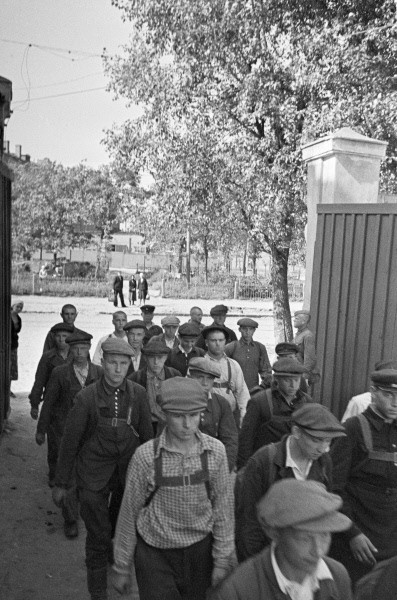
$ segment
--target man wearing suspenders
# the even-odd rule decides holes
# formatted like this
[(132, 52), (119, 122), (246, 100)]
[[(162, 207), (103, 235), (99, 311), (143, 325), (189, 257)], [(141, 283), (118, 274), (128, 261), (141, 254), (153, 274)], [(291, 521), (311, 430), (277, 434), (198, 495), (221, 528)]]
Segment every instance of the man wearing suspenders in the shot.
[(350, 418), (345, 423), (347, 436), (336, 441), (331, 451), (334, 479), (334, 491), (340, 494), (344, 501), (343, 510), (351, 519), (354, 525), (344, 534), (335, 537), (331, 555), (345, 565), (354, 582), (371, 569), (377, 562), (397, 555), (397, 369), (384, 369), (371, 373), (372, 385), (370, 389), (372, 399), (372, 403), (361, 415)]
[(127, 475), (125, 491), (116, 530), (115, 543), (114, 585), (120, 594), (129, 590), (131, 570), (134, 563), (141, 600), (204, 600), (209, 587), (219, 582), (227, 575), (234, 550), (234, 529), (233, 498), (225, 449), (221, 442), (199, 431), (200, 416), (207, 403), (207, 394), (200, 384), (192, 379), (177, 377), (164, 381), (161, 391), (161, 407), (166, 417), (166, 426), (160, 436), (139, 448), (131, 461)]

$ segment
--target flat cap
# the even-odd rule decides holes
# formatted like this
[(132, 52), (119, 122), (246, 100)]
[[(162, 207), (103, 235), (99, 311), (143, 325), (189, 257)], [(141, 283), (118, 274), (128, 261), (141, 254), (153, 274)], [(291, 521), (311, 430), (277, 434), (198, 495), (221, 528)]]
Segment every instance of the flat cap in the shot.
[(150, 356), (157, 356), (166, 355), (170, 352), (170, 348), (166, 345), (164, 341), (160, 340), (149, 340), (149, 342), (143, 347), (141, 351), (143, 355)]
[(210, 314), (211, 316), (216, 315), (220, 315), (227, 314), (228, 310), (228, 307), (224, 305), (220, 304), (222, 305), (217, 305), (211, 308), (210, 310)]
[(279, 529), (290, 528), (313, 532), (323, 532), (342, 531), (348, 529), (351, 525), (350, 519), (338, 511), (342, 505), (342, 500), (340, 496), (328, 492), (322, 483), (312, 480), (301, 481), (294, 478), (287, 478), (275, 482), (263, 498), (258, 502), (257, 507), (258, 518), (263, 525)]
[(180, 319), (177, 317), (173, 315), (167, 315), (161, 319), (161, 325), (164, 326), (174, 326), (178, 327), (180, 323)]
[(308, 434), (318, 438), (332, 438), (341, 437), (346, 435), (345, 429), (341, 423), (336, 418), (326, 407), (317, 403), (308, 403), (292, 413), (292, 422), (308, 433)]
[(309, 310), (302, 309), (294, 312), (294, 316), (296, 316), (300, 314), (303, 314), (310, 317), (311, 315)]
[(201, 332), (199, 328), (196, 324), (192, 323), (184, 323), (179, 327), (178, 334), (181, 337), (197, 337), (199, 336)]
[(127, 356), (134, 357), (135, 353), (131, 346), (125, 341), (121, 339), (115, 338), (108, 338), (102, 343), (101, 347), (104, 354), (114, 354)]
[(294, 358), (290, 357), (281, 357), (273, 364), (272, 368), (275, 376), (301, 376), (305, 371), (304, 367), (299, 361)]
[(84, 331), (80, 330), (73, 330), (75, 331), (64, 340), (70, 345), (77, 344), (90, 344), (93, 337), (92, 335)]
[(393, 369), (383, 369), (381, 370), (375, 371), (371, 373), (371, 380), (377, 387), (391, 390), (397, 390), (397, 370)]
[(149, 313), (153, 313), (155, 310), (155, 306), (151, 305), (144, 305), (140, 307), (141, 312), (145, 313), (145, 314)]
[(188, 367), (189, 373), (192, 371), (198, 371), (206, 374), (211, 375), (215, 378), (220, 377), (221, 371), (219, 367), (212, 361), (207, 358), (203, 357), (194, 357), (189, 360)]
[(63, 322), (59, 323), (58, 323), (53, 326), (50, 331), (54, 333), (58, 331), (62, 331), (70, 333), (73, 333), (74, 331), (74, 327)]
[(227, 340), (228, 336), (228, 333), (225, 327), (221, 326), (223, 325), (212, 324), (212, 325), (205, 327), (201, 332), (201, 333), (205, 340), (207, 336), (210, 332), (216, 331), (220, 331), (224, 333)]
[(146, 326), (143, 320), (135, 319), (130, 321), (122, 328), (126, 331), (127, 331), (131, 329), (145, 329), (146, 331)]
[(386, 369), (397, 369), (397, 361), (390, 359), (382, 359), (382, 360), (375, 363), (374, 370), (378, 371)]
[(259, 324), (254, 320), (250, 318), (245, 317), (243, 318), (242, 318), (237, 321), (237, 325), (241, 327), (247, 327), (258, 328)]
[(297, 345), (293, 343), (289, 342), (281, 342), (276, 345), (275, 349), (275, 353), (279, 356), (281, 356), (293, 354), (297, 354), (299, 351), (299, 349)]
[(176, 412), (180, 413), (197, 412), (206, 409), (208, 399), (207, 394), (202, 387), (196, 380), (182, 377), (174, 377), (164, 381), (161, 386), (160, 403), (161, 409), (166, 412)]

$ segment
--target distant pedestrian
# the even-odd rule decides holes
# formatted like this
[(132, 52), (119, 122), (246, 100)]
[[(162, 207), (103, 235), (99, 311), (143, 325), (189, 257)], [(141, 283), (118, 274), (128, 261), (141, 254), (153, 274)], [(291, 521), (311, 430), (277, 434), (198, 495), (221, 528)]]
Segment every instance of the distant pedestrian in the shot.
[[(20, 315), (22, 311), (24, 306), (24, 302), (19, 299), (13, 299), (11, 306), (11, 353), (10, 376), (11, 381), (15, 381), (18, 380), (18, 355), (19, 337), (19, 333), (22, 327), (22, 321)], [(15, 398), (15, 395), (10, 389), (10, 396)]]
[(134, 305), (136, 300), (136, 297), (137, 283), (134, 275), (132, 274), (129, 280), (129, 305)]
[(116, 277), (115, 277), (113, 282), (114, 300), (114, 306), (118, 307), (118, 295), (120, 298), (121, 306), (126, 307), (124, 300), (123, 290), (123, 286), (124, 280), (122, 276), (121, 271), (118, 271)]
[(142, 272), (141, 271), (139, 278), (137, 286), (138, 290), (139, 306), (141, 306), (141, 304), (145, 305), (146, 299), (148, 292), (148, 283), (146, 278)]

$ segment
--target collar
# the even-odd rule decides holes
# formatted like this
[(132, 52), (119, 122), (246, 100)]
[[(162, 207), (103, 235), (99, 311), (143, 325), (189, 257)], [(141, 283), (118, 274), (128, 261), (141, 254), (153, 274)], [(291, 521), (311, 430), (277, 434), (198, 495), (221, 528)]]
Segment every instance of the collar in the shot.
[(305, 466), (303, 470), (295, 461), (292, 457), (290, 448), (291, 436), (288, 436), (286, 443), (286, 457), (285, 466), (290, 467), (293, 471), (296, 478), (302, 480), (306, 480), (307, 478), (313, 462), (312, 460), (307, 460)]
[[(205, 435), (199, 430), (195, 434), (198, 441), (199, 449), (200, 447), (199, 453), (202, 454), (206, 450), (211, 450), (211, 444), (210, 442), (211, 438)], [(159, 440), (158, 445), (157, 451), (154, 457), (155, 458), (160, 456), (161, 449), (164, 449), (170, 452), (177, 452), (173, 449), (167, 445), (166, 433), (167, 427), (165, 426), (163, 430), (158, 439)]]
[(312, 599), (314, 594), (320, 587), (319, 581), (327, 579), (333, 580), (332, 575), (327, 565), (323, 559), (319, 559), (316, 570), (312, 575), (307, 575), (300, 584), (285, 577), (281, 571), (278, 565), (275, 554), (275, 545), (273, 541), (271, 548), (271, 562), (278, 586), (283, 593), (293, 600), (306, 600), (311, 597)]
[(207, 351), (206, 355), (209, 359), (215, 362), (220, 362), (225, 359), (226, 361), (227, 359), (227, 357), (225, 353), (219, 358), (212, 357)]
[(371, 424), (377, 431), (381, 430), (384, 424), (391, 424), (397, 427), (397, 420), (392, 421), (384, 417), (379, 413), (377, 411), (373, 403), (371, 403), (368, 407), (363, 413), (368, 420)]
[(159, 376), (147, 370), (147, 377), (148, 379), (152, 379), (165, 380), (165, 369), (164, 367), (162, 371)]
[(240, 344), (247, 346), (255, 346), (254, 342), (252, 339), (250, 342), (246, 342), (241, 338), (238, 340)]

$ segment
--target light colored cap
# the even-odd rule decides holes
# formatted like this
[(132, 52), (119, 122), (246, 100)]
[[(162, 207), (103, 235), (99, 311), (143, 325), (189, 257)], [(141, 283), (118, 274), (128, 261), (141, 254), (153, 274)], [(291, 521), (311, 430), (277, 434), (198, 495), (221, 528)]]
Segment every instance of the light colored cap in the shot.
[(123, 340), (116, 338), (108, 338), (102, 343), (101, 347), (104, 354), (114, 354), (127, 356), (134, 357), (135, 353), (131, 346)]
[(164, 381), (161, 386), (160, 403), (161, 409), (165, 412), (171, 412), (186, 413), (203, 411), (206, 408), (208, 400), (207, 394), (199, 383), (193, 379), (181, 377), (174, 377)]
[(221, 375), (221, 371), (217, 364), (207, 358), (203, 357), (194, 357), (190, 359), (188, 366), (189, 372), (194, 371), (198, 371), (206, 374), (211, 375), (215, 378), (219, 378)]
[(180, 322), (180, 319), (177, 317), (173, 315), (167, 315), (161, 319), (161, 325), (166, 326), (179, 326)]

